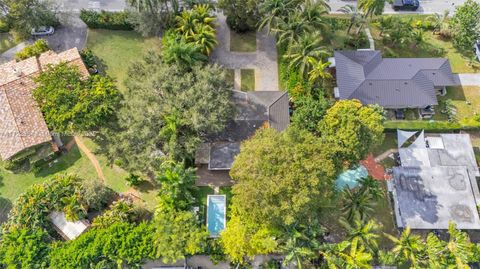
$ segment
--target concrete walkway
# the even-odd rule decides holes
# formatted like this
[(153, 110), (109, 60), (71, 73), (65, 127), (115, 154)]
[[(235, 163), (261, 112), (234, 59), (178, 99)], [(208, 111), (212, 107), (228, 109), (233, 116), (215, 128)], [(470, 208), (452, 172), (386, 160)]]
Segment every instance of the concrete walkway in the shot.
[(0, 55), (0, 64), (2, 64), (10, 61), (14, 59), (15, 58), (15, 54), (21, 50), (30, 43), (32, 43), (29, 41), (24, 42), (20, 43), (6, 51)]
[(456, 79), (459, 85), (464, 86), (480, 86), (480, 73), (462, 73), (460, 74), (456, 74)]
[(375, 162), (380, 162), (390, 156), (391, 154), (399, 152), (398, 151), (398, 149), (394, 148), (395, 149), (390, 149), (379, 155), (380, 156), (375, 157)]
[[(222, 14), (218, 14), (217, 25), (218, 23), (217, 31), (218, 45), (211, 55), (211, 60), (229, 69), (254, 69), (256, 74), (255, 87), (257, 91), (279, 91), (276, 41), (274, 37), (267, 34), (265, 31), (257, 33), (257, 51), (252, 53), (240, 52), (230, 52), (230, 30), (226, 23), (226, 17)], [(235, 80), (238, 85), (240, 72), (236, 71), (235, 74)]]

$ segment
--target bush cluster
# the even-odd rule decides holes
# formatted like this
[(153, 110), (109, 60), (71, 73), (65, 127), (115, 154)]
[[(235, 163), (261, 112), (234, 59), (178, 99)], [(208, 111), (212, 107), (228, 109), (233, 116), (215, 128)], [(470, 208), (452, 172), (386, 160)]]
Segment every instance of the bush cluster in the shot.
[(5, 21), (1, 20), (0, 21), (0, 33), (5, 33), (9, 32), (10, 28), (8, 24)]
[(15, 58), (17, 61), (24, 60), (31, 57), (36, 57), (50, 49), (46, 40), (42, 39), (39, 39), (31, 45), (27, 46), (17, 53), (15, 54)]
[(98, 29), (121, 30), (133, 30), (133, 26), (127, 20), (128, 16), (128, 12), (114, 12), (102, 11), (100, 12), (88, 10), (81, 10), (80, 17), (85, 23), (89, 28)]

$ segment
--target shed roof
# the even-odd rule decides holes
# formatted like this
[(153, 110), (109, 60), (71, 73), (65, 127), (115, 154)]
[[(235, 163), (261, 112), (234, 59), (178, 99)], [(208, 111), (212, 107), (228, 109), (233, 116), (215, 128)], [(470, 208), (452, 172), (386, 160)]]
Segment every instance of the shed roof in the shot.
[(54, 211), (49, 214), (49, 217), (55, 227), (63, 237), (68, 240), (71, 240), (76, 238), (86, 230), (87, 230), (89, 226), (85, 220), (80, 220), (72, 222), (67, 220), (65, 214), (62, 212)]

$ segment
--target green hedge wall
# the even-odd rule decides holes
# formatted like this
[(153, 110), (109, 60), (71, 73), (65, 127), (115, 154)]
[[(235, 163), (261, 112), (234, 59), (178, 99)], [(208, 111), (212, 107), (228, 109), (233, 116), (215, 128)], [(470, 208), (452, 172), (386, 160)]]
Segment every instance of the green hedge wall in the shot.
[(128, 12), (115, 12), (101, 11), (101, 12), (86, 10), (81, 10), (80, 18), (85, 22), (89, 28), (98, 29), (121, 30), (133, 30), (133, 26), (127, 20), (128, 16)]

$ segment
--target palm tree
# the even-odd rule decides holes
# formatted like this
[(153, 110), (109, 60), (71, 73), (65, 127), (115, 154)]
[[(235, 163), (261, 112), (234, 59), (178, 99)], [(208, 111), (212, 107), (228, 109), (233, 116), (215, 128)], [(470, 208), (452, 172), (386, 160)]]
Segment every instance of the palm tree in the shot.
[(347, 229), (347, 235), (346, 239), (350, 241), (356, 240), (363, 247), (370, 253), (374, 255), (378, 252), (378, 247), (377, 240), (379, 236), (376, 232), (379, 230), (379, 226), (375, 221), (371, 220), (367, 222), (363, 222), (358, 219), (354, 220), (352, 225), (342, 218), (339, 222)]
[(434, 24), (433, 34), (439, 34), (445, 37), (449, 37), (451, 36), (451, 32), (450, 27), (448, 23), (449, 17), (449, 11), (445, 10), (443, 14), (435, 13), (434, 17), (433, 15), (428, 18), (433, 20)]
[(446, 250), (446, 243), (438, 238), (434, 233), (429, 233), (426, 240), (426, 253), (428, 260), (428, 267), (431, 268), (441, 268), (445, 266), (446, 264), (446, 255), (445, 257)]
[(196, 63), (208, 60), (207, 56), (202, 53), (200, 45), (193, 43), (187, 43), (183, 38), (179, 40), (175, 39), (165, 42), (164, 41), (165, 45), (162, 51), (162, 55), (165, 61), (169, 63), (174, 62), (185, 68), (188, 68), (192, 66)]
[(324, 81), (332, 78), (332, 76), (327, 70), (331, 63), (327, 61), (328, 62), (324, 62), (320, 59), (313, 59), (311, 60), (312, 68), (308, 73), (308, 75), (309, 81), (313, 83), (320, 80)]
[(379, 181), (370, 176), (369, 176), (362, 178), (358, 181), (362, 192), (366, 192), (376, 201), (377, 201), (383, 197), (384, 195), (383, 191), (380, 185)]
[(195, 30), (195, 34), (188, 39), (187, 40), (191, 41), (200, 46), (201, 47), (201, 51), (207, 55), (210, 55), (213, 50), (213, 49), (218, 43), (217, 39), (216, 38), (216, 31), (212, 26), (203, 24), (198, 24)]
[(289, 66), (290, 70), (298, 70), (299, 74), (303, 75), (306, 77), (313, 68), (315, 63), (317, 63), (322, 57), (326, 57), (328, 54), (326, 48), (321, 45), (321, 38), (318, 32), (316, 32), (311, 34), (307, 33), (300, 36), (299, 40), (295, 41), (289, 48), (286, 55), (284, 57), (290, 61)]
[(348, 188), (346, 188), (343, 193), (344, 197), (344, 204), (342, 208), (342, 211), (348, 221), (352, 221), (357, 218), (363, 221), (373, 210), (372, 206), (375, 204), (371, 196), (367, 192), (360, 189), (353, 191)]
[(327, 3), (323, 1), (317, 1), (307, 0), (303, 8), (302, 17), (305, 18), (308, 23), (310, 28), (320, 32), (322, 34), (326, 32), (329, 26), (326, 20), (323, 19), (329, 12), (330, 9)]
[(308, 241), (310, 239), (298, 231), (294, 230), (286, 241), (282, 249), (286, 255), (284, 259), (284, 266), (286, 266), (293, 263), (296, 264), (297, 269), (302, 269), (303, 265), (304, 259), (311, 258), (315, 256), (313, 250), (307, 246), (304, 242)]
[(300, 4), (301, 0), (267, 0), (261, 5), (260, 9), (263, 14), (265, 14), (263, 19), (260, 23), (258, 27), (259, 31), (266, 27), (269, 34), (273, 29), (277, 28), (281, 21), (287, 21), (289, 16), (294, 13), (296, 9)]
[(352, 5), (346, 5), (337, 10), (348, 15), (350, 15), (350, 22), (347, 30), (347, 34), (349, 34), (353, 26), (358, 23), (363, 23), (366, 21), (364, 20), (363, 19), (362, 15), (359, 11), (356, 6)]
[(304, 17), (302, 13), (297, 11), (290, 15), (287, 20), (283, 20), (279, 21), (275, 28), (271, 29), (277, 36), (277, 44), (284, 47), (290, 47), (299, 37), (312, 30), (309, 24)]
[(387, 0), (359, 0), (358, 3), (358, 9), (360, 9), (363, 13), (365, 18), (370, 17), (374, 15), (380, 15), (383, 13), (386, 1)]
[(391, 252), (395, 256), (395, 260), (400, 263), (410, 262), (412, 268), (417, 268), (422, 265), (426, 257), (426, 251), (424, 245), (420, 236), (411, 234), (411, 229), (407, 226), (403, 231), (399, 238), (393, 236), (388, 234), (384, 235), (391, 240), (395, 245)]
[(177, 22), (177, 26), (176, 31), (181, 34), (186, 38), (188, 38), (194, 35), (195, 33), (196, 26), (199, 24), (198, 20), (194, 15), (192, 11), (190, 10), (191, 11), (186, 11), (182, 12), (179, 16), (176, 17)]
[(371, 254), (366, 252), (364, 248), (358, 244), (358, 240), (354, 240), (350, 241), (343, 241), (337, 244), (332, 244), (324, 245), (323, 249), (320, 253), (326, 262), (329, 269), (348, 269), (371, 268), (370, 262), (372, 258)]
[(448, 232), (450, 236), (449, 241), (447, 244), (447, 248), (450, 254), (454, 259), (456, 268), (464, 269), (469, 268), (468, 263), (472, 254), (474, 245), (470, 241), (468, 236), (466, 233), (456, 229), (456, 225), (452, 222), (449, 222)]

